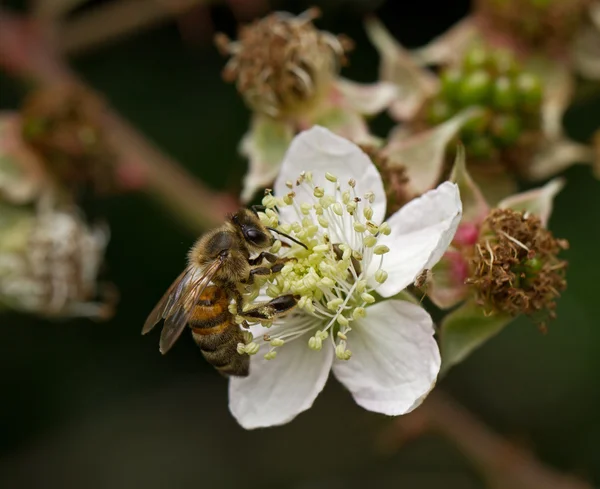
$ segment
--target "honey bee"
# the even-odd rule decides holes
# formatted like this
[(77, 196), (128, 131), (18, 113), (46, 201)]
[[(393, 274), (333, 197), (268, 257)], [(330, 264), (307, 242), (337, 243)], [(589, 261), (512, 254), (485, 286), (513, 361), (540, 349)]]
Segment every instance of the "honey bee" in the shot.
[(249, 372), (249, 356), (237, 353), (237, 345), (244, 342), (243, 332), (229, 308), (231, 301), (235, 301), (239, 315), (246, 321), (268, 321), (286, 313), (295, 307), (299, 298), (291, 294), (283, 295), (245, 310), (241, 290), (244, 286), (252, 284), (255, 276), (278, 273), (287, 260), (266, 251), (275, 241), (270, 231), (276, 232), (304, 247), (305, 245), (291, 237), (262, 224), (257, 213), (258, 205), (251, 210), (243, 209), (229, 216), (222, 226), (207, 233), (196, 242), (189, 252), (188, 265), (163, 296), (147, 318), (141, 333), (147, 334), (161, 319), (165, 319), (159, 343), (160, 351), (163, 355), (171, 348), (187, 325), (191, 327), (193, 337), (206, 360), (225, 376), (247, 376)]

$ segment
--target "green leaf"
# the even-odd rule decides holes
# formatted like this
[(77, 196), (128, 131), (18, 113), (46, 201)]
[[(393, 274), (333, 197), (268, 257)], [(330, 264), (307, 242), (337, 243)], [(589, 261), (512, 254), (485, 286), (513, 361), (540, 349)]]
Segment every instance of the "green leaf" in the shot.
[(507, 315), (496, 315), (486, 316), (482, 307), (476, 304), (473, 300), (470, 300), (446, 316), (442, 322), (440, 330), (440, 343), (442, 358), (442, 373), (446, 373), (449, 368), (465, 359), (468, 355), (502, 330), (513, 318)]

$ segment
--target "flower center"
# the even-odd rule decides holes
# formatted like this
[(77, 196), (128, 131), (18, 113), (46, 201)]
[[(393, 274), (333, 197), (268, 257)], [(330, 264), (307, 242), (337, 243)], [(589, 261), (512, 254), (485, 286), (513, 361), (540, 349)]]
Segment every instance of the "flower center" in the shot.
[(225, 80), (231, 82), (235, 81), (239, 91), (252, 109), (273, 117), (279, 117), (311, 108), (326, 92), (330, 82), (345, 60), (344, 54), (350, 47), (347, 40), (316, 29), (311, 21), (320, 15), (318, 9), (310, 9), (297, 17), (281, 12), (275, 13), (242, 28), (239, 34), (239, 41), (231, 42), (224, 34), (219, 34), (215, 41), (223, 54), (232, 55), (223, 72)]
[(538, 217), (507, 209), (494, 209), (484, 221), (480, 238), (476, 246), (476, 252), (471, 262), (472, 270), (467, 283), (475, 287), (479, 303), (495, 312), (507, 313), (513, 316), (524, 313), (531, 316), (544, 329), (546, 318), (555, 318), (556, 299), (566, 287), (565, 274), (567, 262), (557, 258), (559, 252), (569, 246), (565, 240), (557, 240), (542, 224)]
[[(374, 290), (388, 278), (382, 267), (384, 256), (389, 250), (387, 246), (378, 243), (380, 236), (390, 234), (388, 223), (378, 224), (373, 221), (373, 192), (358, 196), (353, 179), (344, 185), (333, 175), (327, 173), (325, 185), (320, 186), (315, 183), (311, 172), (303, 172), (296, 182), (287, 182), (290, 192), (282, 198), (267, 194), (262, 201), (267, 210), (259, 215), (265, 224), (302, 242), (306, 248), (293, 243), (288, 247), (277, 241), (272, 250), (288, 260), (281, 271), (257, 285), (251, 296), (252, 300), (258, 296), (259, 290), (271, 297), (292, 293), (300, 296), (296, 311), (283, 320), (269, 340), (272, 348), (266, 358), (284, 343), (316, 330), (308, 341), (308, 347), (317, 351), (322, 349), (324, 341), (329, 338), (338, 358), (349, 359), (352, 353), (347, 347), (349, 334), (355, 321), (366, 316), (367, 306), (375, 302)], [(279, 209), (293, 209), (297, 220), (281, 223)], [(310, 198), (299, 203), (297, 197), (299, 193)]]

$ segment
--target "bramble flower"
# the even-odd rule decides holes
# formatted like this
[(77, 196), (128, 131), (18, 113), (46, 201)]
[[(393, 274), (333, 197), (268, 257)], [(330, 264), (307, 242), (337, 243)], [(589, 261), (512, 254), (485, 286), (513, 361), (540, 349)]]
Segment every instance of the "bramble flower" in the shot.
[(224, 34), (217, 35), (216, 42), (221, 52), (230, 57), (223, 71), (224, 80), (234, 83), (246, 103), (253, 112), (250, 130), (242, 139), (240, 151), (249, 161), (249, 170), (245, 178), (242, 200), (249, 201), (258, 189), (270, 184), (277, 175), (286, 150), (295, 134), (316, 124), (329, 128), (334, 132), (357, 143), (371, 143), (376, 140), (369, 132), (365, 117), (380, 112), (392, 103), (397, 93), (393, 85), (386, 83), (361, 85), (339, 77), (339, 69), (346, 61), (346, 53), (351, 49), (351, 42), (346, 38), (315, 29), (312, 21), (320, 15), (318, 9), (312, 8), (297, 17), (285, 12), (277, 12), (241, 28), (238, 41), (231, 41)]
[(497, 333), (515, 317), (522, 314), (529, 316), (544, 331), (547, 320), (555, 316), (556, 300), (566, 286), (565, 275), (567, 263), (557, 255), (569, 246), (565, 240), (556, 239), (546, 227), (552, 208), (553, 199), (563, 186), (562, 179), (552, 180), (543, 187), (508, 197), (492, 208), (486, 202), (481, 192), (466, 170), (463, 150), (459, 152), (451, 178), (459, 186), (464, 208), (463, 216), (450, 247), (432, 271), (431, 278), (425, 290), (431, 300), (440, 308), (446, 309), (463, 304), (445, 317), (440, 328), (440, 340), (444, 370), (462, 360), (474, 349)]
[[(383, 153), (393, 165), (404, 165), (416, 193), (432, 188), (448, 174), (448, 149), (458, 137), (463, 141), (467, 149), (470, 172), (490, 200), (495, 202), (515, 191), (515, 178), (537, 181), (545, 179), (574, 163), (595, 163), (592, 148), (568, 139), (562, 130), (562, 116), (571, 99), (573, 80), (567, 64), (550, 57), (537, 56), (487, 36), (489, 30), (478, 31), (474, 21), (465, 20), (441, 39), (411, 55), (398, 44), (378, 21), (371, 19), (367, 24), (368, 33), (381, 55), (381, 79), (396, 83), (401, 100), (410, 100), (412, 109), (404, 112), (391, 111), (392, 116), (409, 123), (393, 133)], [(442, 64), (439, 78), (432, 79), (434, 73), (418, 65), (426, 63)]]
[(307, 249), (292, 243), (288, 248), (277, 241), (272, 251), (288, 259), (281, 272), (273, 275), (249, 299), (254, 300), (259, 293), (271, 297), (292, 293), (300, 296), (298, 307), (289, 315), (270, 324), (251, 326), (253, 341), (239, 347), (242, 353), (253, 354), (249, 377), (230, 379), (230, 410), (243, 427), (252, 428), (283, 424), (309, 408), (325, 384), (330, 372), (349, 389), (358, 404), (369, 410), (390, 415), (404, 414), (417, 407), (434, 385), (440, 365), (440, 358), (431, 318), (419, 305), (403, 299), (401, 293), (423, 270), (434, 266), (451, 241), (461, 216), (461, 205), (457, 185), (448, 182), (410, 202), (386, 220), (386, 200), (381, 176), (367, 156), (357, 146), (321, 127), (317, 126), (296, 136), (287, 152), (272, 192), (263, 197), (265, 212), (260, 216), (266, 224), (301, 241)]
[(30, 209), (23, 206), (11, 206), (0, 203), (0, 305), (13, 309), (49, 317), (87, 317), (104, 319), (112, 315), (112, 298), (108, 295), (105, 302), (96, 302), (98, 294), (97, 285), (98, 272), (103, 260), (104, 252), (108, 239), (108, 231), (102, 227), (88, 227), (79, 216), (72, 212), (45, 209), (36, 214)]

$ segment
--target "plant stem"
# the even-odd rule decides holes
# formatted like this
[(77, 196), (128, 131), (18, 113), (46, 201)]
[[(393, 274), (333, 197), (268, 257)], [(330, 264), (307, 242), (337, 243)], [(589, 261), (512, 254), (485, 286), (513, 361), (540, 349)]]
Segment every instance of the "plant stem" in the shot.
[[(138, 182), (140, 188), (161, 202), (193, 231), (198, 232), (222, 223), (226, 214), (236, 209), (239, 205), (237, 199), (230, 195), (214, 192), (186, 172), (182, 166), (161, 151), (115, 111), (109, 108), (105, 130), (117, 154), (119, 167), (128, 175)], [(18, 17), (0, 9), (0, 67), (15, 76), (43, 85), (76, 83), (84, 85), (60, 57), (51, 40), (50, 32), (52, 28), (39, 22)]]
[(438, 433), (451, 441), (481, 472), (492, 489), (592, 489), (592, 486), (570, 475), (563, 474), (543, 465), (532, 453), (514, 445), (492, 431), (487, 426), (451, 397), (437, 389), (429, 395), (424, 404), (410, 414), (398, 417), (379, 439), (380, 447), (387, 452), (397, 450), (408, 441), (428, 432)]

